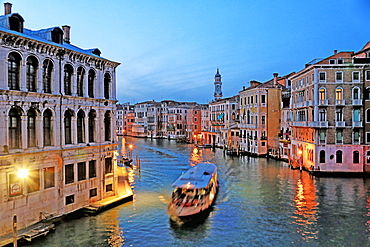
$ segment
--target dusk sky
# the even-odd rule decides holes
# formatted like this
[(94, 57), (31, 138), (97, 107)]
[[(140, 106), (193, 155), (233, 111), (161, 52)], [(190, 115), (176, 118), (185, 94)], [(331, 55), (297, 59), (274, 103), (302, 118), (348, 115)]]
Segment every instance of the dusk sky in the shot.
[(274, 72), (284, 75), (301, 70), (306, 63), (316, 58), (324, 58), (330, 56), (334, 50), (343, 51), (359, 51), (370, 39), (370, 0), (308, 0), (304, 1), (290, 0), (279, 1), (271, 0), (189, 0), (185, 1), (173, 0), (66, 0), (62, 1), (38, 0), (1, 1), (13, 3), (12, 12), (21, 14), (25, 21), (25, 28), (34, 30), (56, 26), (71, 25), (71, 43), (82, 48), (100, 48), (102, 57), (121, 63), (117, 70), (117, 98), (120, 103), (130, 102), (132, 104), (149, 100), (171, 100), (207, 103), (213, 99), (214, 86), (213, 82), (217, 67), (222, 75), (222, 89), (224, 98), (235, 95), (252, 80), (264, 82), (272, 78)]

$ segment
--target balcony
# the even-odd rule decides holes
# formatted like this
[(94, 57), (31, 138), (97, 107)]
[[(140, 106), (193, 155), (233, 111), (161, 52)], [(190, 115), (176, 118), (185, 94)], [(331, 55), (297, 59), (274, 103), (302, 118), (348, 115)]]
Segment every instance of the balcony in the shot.
[(353, 121), (352, 123), (352, 127), (355, 128), (362, 128), (363, 127), (362, 122), (363, 121)]
[(309, 124), (308, 123), (307, 121), (295, 121), (291, 123), (293, 124), (291, 125), (301, 127), (305, 127)]
[(310, 127), (321, 128), (328, 128), (328, 121), (310, 121), (312, 122), (308, 122), (308, 126)]
[(362, 100), (358, 99), (353, 99), (352, 101), (352, 105), (361, 106), (362, 104)]
[(324, 100), (319, 100), (319, 101), (318, 105), (321, 106), (328, 106), (328, 100), (326, 99)]
[(345, 104), (345, 100), (341, 99), (342, 100), (335, 100), (335, 104), (338, 106), (344, 106)]
[(339, 127), (340, 128), (345, 127), (345, 122), (343, 121), (336, 121), (335, 126), (335, 127)]

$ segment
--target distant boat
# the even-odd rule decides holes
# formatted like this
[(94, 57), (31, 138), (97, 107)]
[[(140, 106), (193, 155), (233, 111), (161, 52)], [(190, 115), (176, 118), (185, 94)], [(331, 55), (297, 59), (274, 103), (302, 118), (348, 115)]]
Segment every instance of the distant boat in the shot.
[(201, 145), (196, 145), (196, 147), (201, 148), (212, 148), (213, 147), (212, 144), (199, 144)]
[(191, 168), (178, 178), (172, 185), (175, 188), (171, 196), (170, 202), (168, 206), (168, 212), (170, 215), (172, 220), (177, 220), (177, 219), (189, 221), (189, 217), (195, 216), (210, 209), (214, 203), (218, 190), (218, 177), (216, 164), (211, 163), (200, 163)]

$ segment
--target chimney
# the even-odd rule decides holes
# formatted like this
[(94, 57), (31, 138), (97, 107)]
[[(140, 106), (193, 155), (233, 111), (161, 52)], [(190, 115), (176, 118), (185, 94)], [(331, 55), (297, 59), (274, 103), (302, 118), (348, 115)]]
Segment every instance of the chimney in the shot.
[(8, 2), (6, 3), (4, 3), (4, 14), (6, 15), (11, 14), (11, 10), (12, 4)]
[(278, 85), (277, 84), (277, 81), (278, 73), (273, 73), (274, 79), (273, 83), (274, 81), (274, 86)]
[(337, 50), (334, 50), (334, 55), (337, 54)]
[(64, 34), (63, 37), (64, 42), (69, 43), (70, 43), (70, 26), (66, 25), (65, 25), (63, 26), (62, 26)]

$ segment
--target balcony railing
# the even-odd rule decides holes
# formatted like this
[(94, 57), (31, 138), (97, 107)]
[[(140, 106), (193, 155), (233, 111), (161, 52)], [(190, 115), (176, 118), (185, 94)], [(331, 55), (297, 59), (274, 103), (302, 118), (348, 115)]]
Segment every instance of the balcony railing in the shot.
[(328, 121), (310, 121), (309, 123), (308, 121), (308, 126), (311, 127), (323, 128), (327, 128), (328, 126)]
[(343, 121), (336, 121), (335, 126), (336, 127), (345, 127), (345, 122)]
[(328, 100), (326, 99), (322, 100), (319, 100), (319, 106), (328, 106)]
[(362, 105), (362, 100), (360, 99), (353, 99), (352, 101), (352, 105)]
[(304, 127), (308, 125), (308, 122), (306, 121), (293, 121), (292, 124), (294, 126), (300, 126)]
[(345, 100), (343, 99), (339, 100), (335, 100), (335, 104), (338, 105), (344, 106), (345, 104)]
[(362, 125), (362, 121), (353, 121), (352, 123), (352, 127), (357, 127), (355, 128), (364, 127)]

